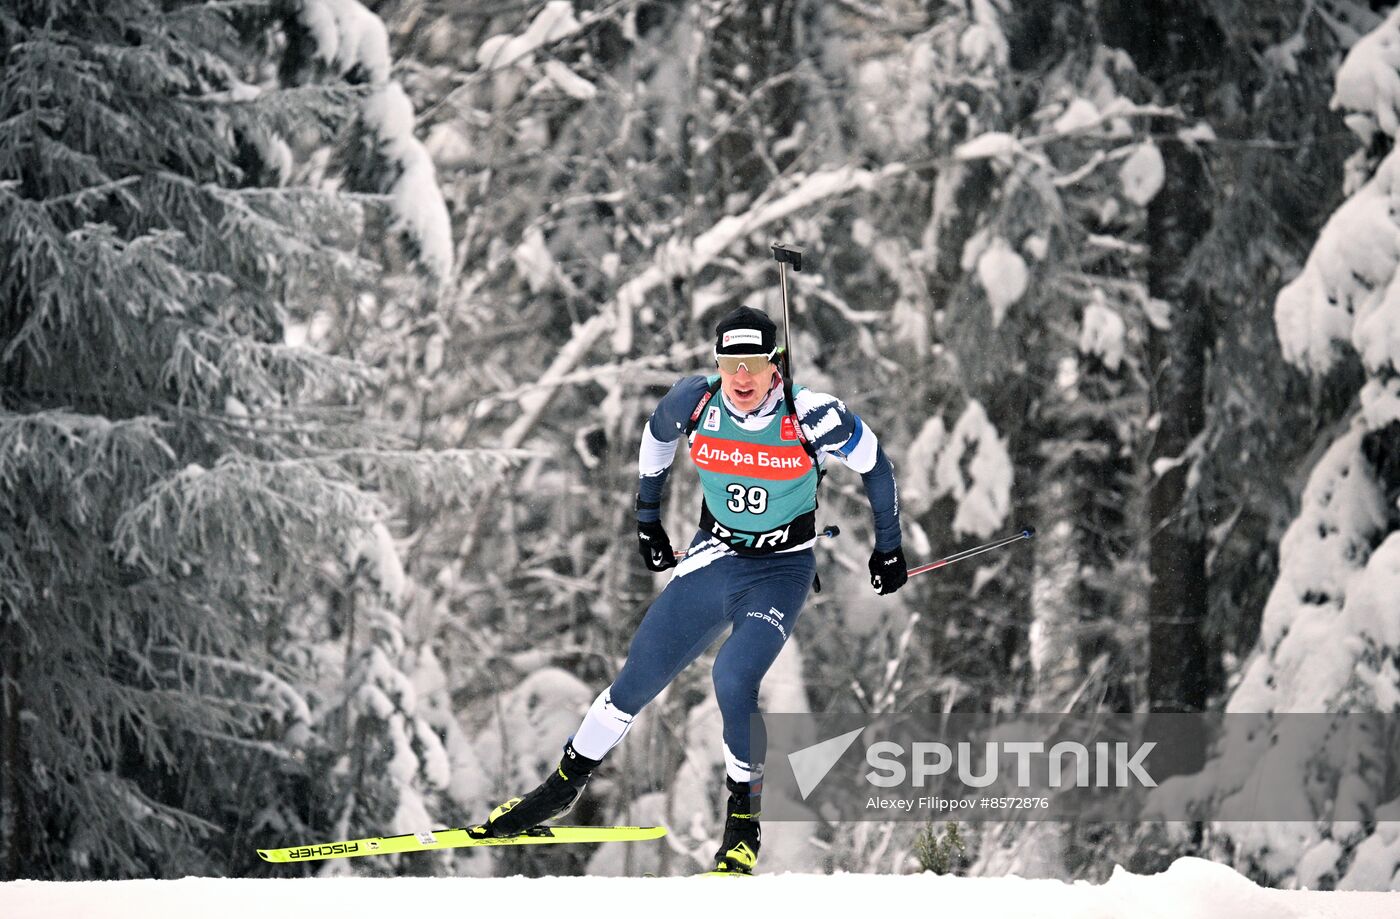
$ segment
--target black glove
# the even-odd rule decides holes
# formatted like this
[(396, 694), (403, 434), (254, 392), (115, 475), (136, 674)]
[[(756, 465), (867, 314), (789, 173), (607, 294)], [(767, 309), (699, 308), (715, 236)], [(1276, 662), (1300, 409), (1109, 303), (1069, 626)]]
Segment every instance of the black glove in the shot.
[(639, 549), (646, 567), (653, 572), (659, 572), (676, 566), (677, 562), (666, 532), (660, 521), (638, 521)]
[(900, 546), (891, 551), (874, 550), (869, 560), (870, 579), (872, 586), (879, 595), (890, 595), (904, 585), (908, 578), (906, 561)]

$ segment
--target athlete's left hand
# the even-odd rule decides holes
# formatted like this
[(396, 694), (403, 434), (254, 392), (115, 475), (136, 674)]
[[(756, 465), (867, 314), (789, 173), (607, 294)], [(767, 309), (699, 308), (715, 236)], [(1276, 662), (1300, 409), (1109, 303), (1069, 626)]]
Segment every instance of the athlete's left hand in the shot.
[(874, 550), (869, 561), (870, 578), (872, 586), (879, 595), (891, 594), (904, 585), (908, 578), (907, 567), (901, 546), (890, 551)]

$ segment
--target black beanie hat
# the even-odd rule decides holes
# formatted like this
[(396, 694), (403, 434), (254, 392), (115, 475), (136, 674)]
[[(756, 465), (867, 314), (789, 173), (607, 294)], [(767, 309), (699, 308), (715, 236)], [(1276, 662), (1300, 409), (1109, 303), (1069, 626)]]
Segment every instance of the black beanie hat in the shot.
[(764, 312), (745, 306), (740, 306), (720, 320), (716, 327), (716, 339), (715, 350), (717, 354), (769, 354), (776, 350), (776, 324)]

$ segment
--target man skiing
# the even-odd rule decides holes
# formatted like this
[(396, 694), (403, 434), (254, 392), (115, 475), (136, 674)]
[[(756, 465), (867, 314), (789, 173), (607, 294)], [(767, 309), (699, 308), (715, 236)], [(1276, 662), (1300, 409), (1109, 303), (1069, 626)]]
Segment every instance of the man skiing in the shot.
[[(640, 622), (621, 672), (594, 702), (565, 748), (559, 766), (539, 787), (494, 809), (484, 829), (493, 836), (514, 836), (571, 809), (600, 760), (623, 739), (640, 710), (726, 630), (732, 629), (714, 660), (713, 681), (723, 720), (723, 747), (729, 796), (722, 844), (716, 855), (716, 871), (752, 873), (760, 846), (759, 807), (763, 751), (750, 749), (750, 716), (757, 712), (760, 682), (793, 630), (815, 576), (816, 494), (822, 463), (833, 456), (860, 474), (875, 518), (875, 547), (868, 563), (873, 587), (881, 595), (895, 592), (906, 580), (893, 467), (870, 429), (838, 399), (784, 382), (774, 361), (778, 351), (775, 323), (762, 311), (741, 306), (718, 322), (714, 352), (718, 375), (683, 377), (660, 401), (644, 429), (640, 451), (637, 514), (640, 552), (650, 571), (677, 570)], [(676, 447), (684, 434), (701, 480), (703, 497), (699, 529), (679, 565), (660, 519), (661, 497)]]

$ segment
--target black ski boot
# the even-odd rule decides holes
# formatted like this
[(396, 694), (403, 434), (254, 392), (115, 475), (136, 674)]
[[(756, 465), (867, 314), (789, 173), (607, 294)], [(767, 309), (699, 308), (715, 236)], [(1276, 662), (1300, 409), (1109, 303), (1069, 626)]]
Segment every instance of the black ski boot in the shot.
[(715, 872), (743, 874), (751, 874), (757, 861), (761, 838), (759, 819), (760, 794), (752, 791), (750, 783), (740, 783), (726, 776), (726, 784), (730, 794), (728, 801), (723, 841), (716, 855)]
[(539, 786), (522, 797), (512, 798), (494, 809), (484, 827), (486, 835), (496, 837), (514, 836), (568, 812), (579, 798), (592, 772), (601, 762), (584, 757), (575, 751), (571, 741), (564, 746), (564, 755), (555, 771)]

